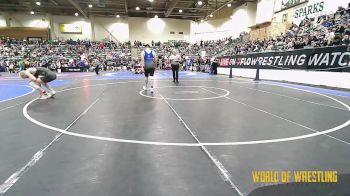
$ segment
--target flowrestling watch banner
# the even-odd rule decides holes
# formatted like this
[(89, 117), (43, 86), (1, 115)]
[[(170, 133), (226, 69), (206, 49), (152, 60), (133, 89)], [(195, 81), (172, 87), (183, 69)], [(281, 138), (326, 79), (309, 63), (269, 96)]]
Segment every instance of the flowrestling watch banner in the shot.
[(220, 57), (220, 67), (228, 67), (232, 66), (234, 68), (250, 68), (255, 69), (257, 66), (257, 62), (260, 62), (260, 69), (274, 69), (291, 70), (295, 69), (302, 70), (325, 71), (342, 72), (350, 72), (350, 46), (339, 46), (337, 47), (330, 47), (307, 49), (289, 51), (279, 52), (254, 53), (250, 54), (229, 56)]

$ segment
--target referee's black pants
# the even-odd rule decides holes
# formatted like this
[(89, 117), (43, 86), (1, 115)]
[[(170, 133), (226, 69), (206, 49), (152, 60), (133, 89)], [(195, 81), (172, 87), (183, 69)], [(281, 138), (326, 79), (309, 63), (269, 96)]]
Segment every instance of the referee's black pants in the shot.
[(174, 82), (178, 82), (178, 76), (179, 68), (179, 64), (173, 64), (171, 65), (173, 76), (173, 80)]

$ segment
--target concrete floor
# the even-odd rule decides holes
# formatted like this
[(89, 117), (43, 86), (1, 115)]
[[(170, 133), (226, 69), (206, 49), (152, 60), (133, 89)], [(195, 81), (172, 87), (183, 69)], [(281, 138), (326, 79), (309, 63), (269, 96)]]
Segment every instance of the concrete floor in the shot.
[[(225, 76), (210, 76), (201, 73), (181, 72), (180, 84), (176, 85), (171, 82), (169, 71), (158, 72), (156, 84), (157, 89), (153, 94), (141, 91), (143, 83), (141, 76), (125, 72), (105, 74), (101, 76), (90, 74), (61, 74), (53, 84), (59, 92), (54, 99), (44, 100), (33, 100), (38, 96), (34, 93), (27, 95), (26, 82), (18, 81), (14, 75), (3, 75), (0, 79), (0, 110), (0, 195), (13, 196), (21, 195), (30, 196), (60, 196), (64, 195), (105, 196), (113, 195), (124, 196), (135, 195), (140, 196), (189, 195), (194, 196), (259, 195), (338, 195), (350, 195), (350, 189), (348, 185), (350, 181), (350, 128), (346, 126), (350, 118), (350, 113), (346, 105), (350, 105), (350, 93), (333, 90), (263, 81), (257, 83), (250, 80), (237, 78), (229, 79)], [(253, 183), (251, 174), (252, 170), (337, 170), (339, 175), (339, 184), (271, 184)], [(321, 133), (330, 130), (326, 135)]]

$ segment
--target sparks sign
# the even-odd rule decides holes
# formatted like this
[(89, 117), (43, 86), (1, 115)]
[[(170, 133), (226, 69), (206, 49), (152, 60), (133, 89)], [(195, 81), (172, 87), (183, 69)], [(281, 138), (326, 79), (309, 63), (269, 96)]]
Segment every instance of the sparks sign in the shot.
[(324, 1), (320, 1), (320, 2), (313, 3), (303, 7), (295, 9), (293, 17), (296, 18), (304, 17), (302, 18), (304, 18), (310, 15), (314, 15), (318, 13), (322, 13), (324, 10), (325, 3)]

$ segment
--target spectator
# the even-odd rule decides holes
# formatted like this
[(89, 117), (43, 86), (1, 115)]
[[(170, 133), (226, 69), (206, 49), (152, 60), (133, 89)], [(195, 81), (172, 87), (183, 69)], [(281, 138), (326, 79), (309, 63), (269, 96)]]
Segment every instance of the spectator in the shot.
[(333, 42), (333, 45), (336, 46), (341, 45), (342, 41), (340, 34), (336, 34), (338, 35), (335, 35)]
[(350, 39), (349, 38), (350, 36), (348, 35), (344, 35), (344, 37), (341, 43), (341, 45), (349, 45), (350, 43)]

